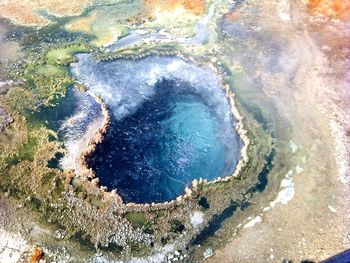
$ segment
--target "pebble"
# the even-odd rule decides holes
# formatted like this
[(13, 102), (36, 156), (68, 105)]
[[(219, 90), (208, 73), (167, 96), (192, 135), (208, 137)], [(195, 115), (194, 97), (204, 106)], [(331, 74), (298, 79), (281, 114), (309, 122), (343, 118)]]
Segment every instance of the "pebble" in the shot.
[(207, 248), (204, 253), (203, 255), (205, 259), (206, 259), (214, 255), (213, 250), (211, 248)]
[(329, 205), (328, 206), (329, 210), (334, 213), (336, 213), (337, 210), (333, 207)]

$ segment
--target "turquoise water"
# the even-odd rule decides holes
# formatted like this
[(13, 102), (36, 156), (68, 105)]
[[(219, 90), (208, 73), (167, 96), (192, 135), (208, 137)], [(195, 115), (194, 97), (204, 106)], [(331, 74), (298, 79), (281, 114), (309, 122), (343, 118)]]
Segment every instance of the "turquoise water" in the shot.
[(101, 184), (111, 189), (116, 189), (125, 202), (147, 203), (172, 200), (183, 193), (186, 186), (190, 186), (193, 180), (201, 178), (211, 180), (221, 177), (231, 175), (240, 157), (240, 140), (234, 128), (234, 120), (230, 112), (230, 106), (217, 77), (211, 70), (171, 57), (151, 57), (139, 60), (122, 60), (110, 62), (96, 63), (86, 56), (82, 56), (79, 63), (73, 66), (72, 72), (96, 94), (101, 96), (107, 104), (111, 113), (111, 124), (102, 143), (98, 145), (96, 151), (88, 158), (88, 163), (100, 179)]
[(168, 141), (165, 148), (162, 152), (162, 156), (167, 157), (165, 162), (172, 158), (178, 170), (177, 176), (172, 180), (177, 181), (181, 180), (182, 184), (185, 185), (188, 178), (192, 180), (198, 178), (205, 176), (203, 171), (210, 171), (210, 173), (216, 175), (220, 173), (225, 164), (224, 163), (225, 146), (218, 136), (220, 132), (220, 125), (207, 106), (200, 102), (194, 99), (192, 100), (181, 100), (176, 102), (170, 118), (161, 122), (162, 126), (168, 129), (168, 134), (175, 134), (176, 138)]

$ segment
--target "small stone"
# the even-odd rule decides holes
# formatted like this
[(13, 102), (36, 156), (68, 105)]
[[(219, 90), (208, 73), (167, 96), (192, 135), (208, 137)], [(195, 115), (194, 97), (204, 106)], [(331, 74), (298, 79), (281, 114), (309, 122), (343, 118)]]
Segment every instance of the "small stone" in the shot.
[(211, 248), (207, 248), (203, 254), (204, 258), (206, 259), (212, 256), (214, 255), (212, 254), (214, 254), (212, 249)]
[(337, 211), (335, 208), (329, 205), (328, 206), (329, 210), (334, 213), (338, 212)]

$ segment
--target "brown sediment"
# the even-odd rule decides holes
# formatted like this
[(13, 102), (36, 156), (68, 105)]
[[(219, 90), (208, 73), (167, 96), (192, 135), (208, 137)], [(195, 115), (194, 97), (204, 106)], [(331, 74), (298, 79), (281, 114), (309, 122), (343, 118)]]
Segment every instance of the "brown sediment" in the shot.
[[(240, 153), (241, 157), (235, 168), (234, 174), (222, 178), (220, 177), (214, 180), (209, 181), (201, 178), (193, 180), (190, 188), (186, 187), (184, 190), (185, 194), (179, 196), (173, 200), (161, 203), (140, 204), (132, 203), (124, 203), (122, 199), (118, 194), (116, 189), (108, 192), (107, 187), (99, 185), (99, 179), (94, 172), (88, 165), (87, 160), (93, 153), (96, 149), (97, 145), (101, 143), (106, 133), (111, 121), (110, 114), (106, 105), (100, 97), (95, 96), (96, 101), (101, 105), (102, 111), (104, 118), (102, 125), (91, 139), (86, 150), (81, 153), (79, 160), (79, 170), (84, 179), (90, 181), (90, 186), (99, 189), (104, 199), (108, 199), (113, 198), (123, 212), (138, 211), (152, 211), (162, 209), (169, 209), (181, 204), (184, 204), (186, 200), (190, 199), (199, 194), (199, 186), (207, 184), (213, 184), (218, 182), (227, 181), (238, 176), (240, 172), (248, 160), (248, 146), (250, 142), (243, 124), (243, 119), (235, 105), (234, 93), (230, 89), (230, 85), (223, 85), (222, 74), (223, 70), (219, 69), (211, 63), (208, 63), (208, 65), (220, 79), (221, 86), (225, 93), (231, 107), (231, 112), (236, 121), (235, 128), (239, 136), (243, 143)], [(185, 56), (180, 52), (165, 52), (152, 51), (154, 52), (137, 55), (126, 55), (121, 57), (131, 59), (142, 58), (153, 54), (162, 55), (175, 55), (183, 60), (198, 64), (192, 57)], [(101, 59), (103, 61), (110, 59), (110, 57)]]

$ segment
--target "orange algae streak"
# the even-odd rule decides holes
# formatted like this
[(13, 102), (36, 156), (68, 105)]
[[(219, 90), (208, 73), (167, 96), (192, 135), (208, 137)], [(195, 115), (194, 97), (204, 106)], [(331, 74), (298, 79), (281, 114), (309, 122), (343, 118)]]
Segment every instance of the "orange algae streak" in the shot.
[(346, 21), (350, 21), (350, 0), (308, 0), (308, 2), (307, 6), (309, 11), (315, 14), (321, 14), (328, 17), (333, 18), (340, 19)]
[(166, 1), (158, 0), (144, 0), (145, 4), (148, 6), (155, 8), (159, 8), (162, 10), (167, 11), (171, 11), (181, 7), (195, 15), (200, 15), (204, 14), (205, 10), (206, 4), (205, 0), (164, 0)]

